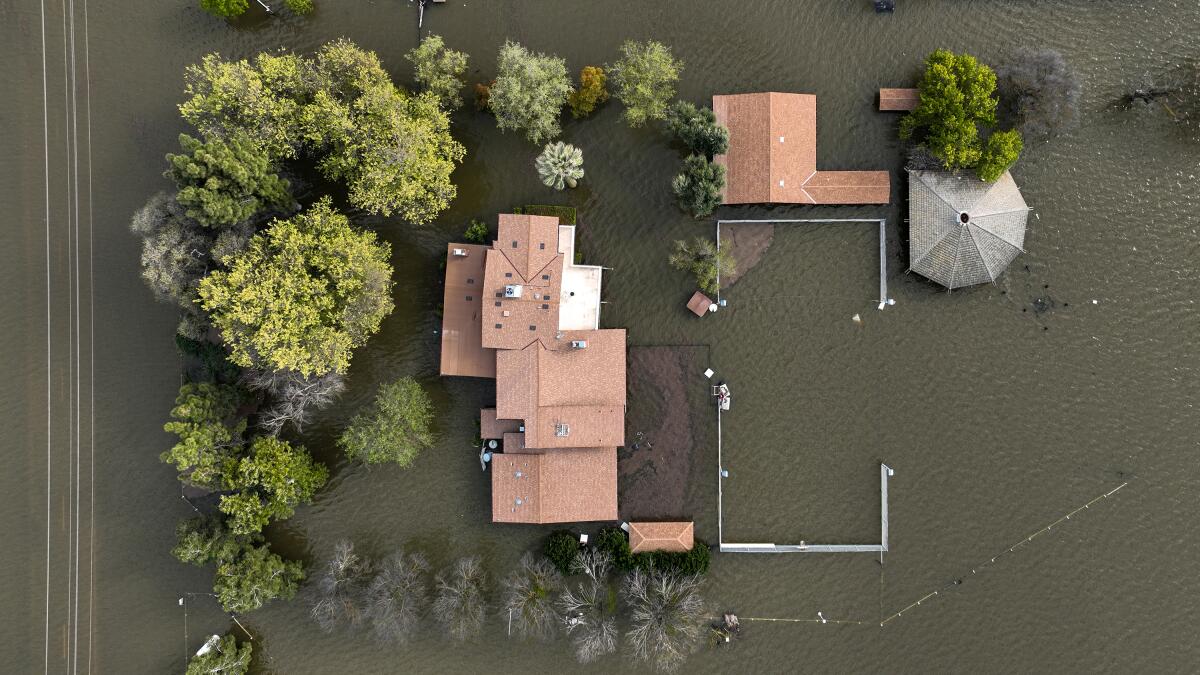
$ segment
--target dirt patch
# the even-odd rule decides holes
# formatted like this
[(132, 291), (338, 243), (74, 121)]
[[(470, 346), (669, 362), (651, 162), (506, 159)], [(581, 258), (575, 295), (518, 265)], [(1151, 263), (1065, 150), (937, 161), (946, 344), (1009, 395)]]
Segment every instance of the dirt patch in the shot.
[(775, 225), (767, 223), (728, 224), (722, 227), (722, 249), (728, 248), (736, 263), (736, 272), (721, 280), (723, 286), (732, 285), (760, 262), (773, 240)]
[(709, 421), (702, 414), (708, 411), (700, 381), (708, 356), (708, 346), (686, 346), (682, 347), (631, 347), (628, 351), (628, 413), (626, 419), (626, 446), (618, 450), (619, 510), (622, 519), (691, 519), (696, 508), (697, 492), (694, 477), (706, 459), (708, 445), (713, 445)]

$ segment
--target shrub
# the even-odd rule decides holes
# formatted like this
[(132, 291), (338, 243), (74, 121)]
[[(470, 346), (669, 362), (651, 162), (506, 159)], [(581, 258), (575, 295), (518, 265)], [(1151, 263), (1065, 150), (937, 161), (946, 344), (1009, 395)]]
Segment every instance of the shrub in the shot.
[(727, 249), (718, 249), (714, 241), (698, 237), (690, 243), (681, 240), (675, 242), (675, 251), (669, 256), (668, 261), (671, 267), (692, 273), (696, 279), (697, 286), (705, 293), (716, 293), (719, 289), (719, 279), (733, 274), (737, 265)]
[(473, 219), (463, 235), (463, 240), (468, 243), (482, 244), (486, 244), (490, 238), (490, 231), (488, 225), (482, 221), (477, 219)]
[(685, 144), (692, 153), (703, 155), (711, 159), (714, 155), (727, 153), (728, 147), (728, 132), (726, 128), (718, 124), (713, 111), (706, 107), (698, 107), (688, 101), (677, 101), (668, 108), (666, 115), (666, 123), (669, 130), (677, 139)]
[(631, 127), (642, 127), (648, 120), (663, 119), (666, 113), (667, 104), (675, 92), (675, 86), (684, 63), (673, 58), (670, 48), (656, 41), (639, 42), (627, 41), (620, 47), (621, 57), (610, 69), (616, 91), (616, 96), (626, 106), (624, 117)]
[(579, 545), (575, 536), (572, 532), (565, 530), (558, 530), (551, 533), (545, 541), (543, 551), (546, 558), (564, 575), (570, 574), (573, 563), (579, 551)]
[(1015, 130), (994, 132), (988, 139), (977, 168), (977, 172), (980, 179), (989, 182), (999, 179), (1018, 158), (1023, 147), (1023, 141), (1019, 132)]
[(606, 87), (607, 76), (602, 68), (594, 66), (586, 66), (580, 72), (580, 86), (576, 91), (569, 95), (567, 100), (574, 118), (583, 118), (592, 113), (598, 104), (607, 100), (609, 96)]
[(547, 144), (535, 161), (535, 166), (541, 179), (544, 184), (557, 190), (562, 190), (566, 187), (575, 188), (578, 180), (584, 176), (582, 150), (574, 146), (560, 142)]
[(684, 575), (702, 575), (708, 571), (711, 555), (708, 547), (702, 540), (696, 539), (691, 550), (684, 552), (671, 552), (661, 551), (632, 553), (625, 533), (618, 528), (605, 528), (598, 533), (595, 542), (597, 548), (610, 556), (613, 566), (617, 571), (625, 573), (635, 570), (665, 572)]
[(474, 85), (475, 105), (476, 109), (481, 112), (490, 110), (490, 104), (491, 86), (496, 83), (494, 81), (487, 83), (477, 83)]
[(672, 188), (681, 208), (693, 214), (694, 218), (702, 218), (712, 213), (722, 200), (721, 194), (725, 181), (725, 167), (710, 162), (702, 155), (692, 154), (685, 159), (682, 172), (673, 179)]
[(211, 14), (222, 17), (231, 18), (239, 16), (245, 12), (249, 6), (249, 0), (200, 0), (200, 7)]
[(311, 13), (314, 11), (315, 7), (313, 0), (284, 0), (284, 3), (290, 11), (298, 15), (306, 15)]
[(521, 213), (529, 215), (536, 215), (557, 217), (561, 225), (577, 225), (577, 211), (574, 207), (557, 205), (525, 205), (525, 206), (514, 209), (514, 213)]

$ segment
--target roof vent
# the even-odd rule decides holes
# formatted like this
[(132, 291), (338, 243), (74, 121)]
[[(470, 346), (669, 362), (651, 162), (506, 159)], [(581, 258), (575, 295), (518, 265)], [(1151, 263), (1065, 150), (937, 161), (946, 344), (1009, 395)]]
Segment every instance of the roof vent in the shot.
[(461, 248), (453, 248), (452, 251), (453, 256), (460, 257), (467, 257), (469, 253), (467, 249)]
[(780, 143), (784, 143), (785, 139), (785, 137), (780, 135), (779, 140)]
[(571, 349), (583, 349), (587, 348), (588, 344), (586, 340), (571, 340)]
[(505, 286), (504, 295), (507, 298), (522, 298), (522, 286), (518, 284), (510, 284)]
[(784, 187), (785, 183), (784, 180), (781, 179), (779, 182), (779, 187)]
[(555, 425), (555, 433), (556, 437), (569, 437), (569, 425), (565, 423), (559, 423)]

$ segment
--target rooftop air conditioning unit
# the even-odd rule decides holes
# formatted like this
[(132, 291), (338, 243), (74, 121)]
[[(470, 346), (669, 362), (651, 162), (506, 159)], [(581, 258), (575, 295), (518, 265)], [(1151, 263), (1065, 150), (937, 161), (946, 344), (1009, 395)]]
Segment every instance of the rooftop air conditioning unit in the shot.
[(505, 298), (522, 298), (522, 286), (518, 284), (510, 284), (505, 286), (504, 295)]
[(586, 340), (571, 340), (571, 349), (586, 349), (588, 344)]
[(558, 437), (565, 437), (569, 436), (569, 425), (565, 423), (559, 423), (555, 425), (555, 435)]
[(460, 257), (467, 257), (469, 253), (467, 249), (461, 248), (453, 248), (452, 251), (453, 256)]

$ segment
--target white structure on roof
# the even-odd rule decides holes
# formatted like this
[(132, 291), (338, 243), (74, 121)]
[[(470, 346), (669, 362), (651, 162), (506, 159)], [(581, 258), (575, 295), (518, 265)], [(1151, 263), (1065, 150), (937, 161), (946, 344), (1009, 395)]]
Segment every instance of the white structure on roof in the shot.
[(1005, 172), (995, 183), (987, 183), (971, 175), (957, 175), (949, 172), (913, 171), (909, 173), (910, 269), (951, 289), (987, 282), (994, 282), (1022, 250), (1029, 209), (1009, 172)]
[(558, 252), (564, 255), (559, 311), (559, 330), (593, 330), (599, 328), (601, 297), (602, 266), (578, 265), (574, 263), (575, 227), (559, 225), (559, 235)]

